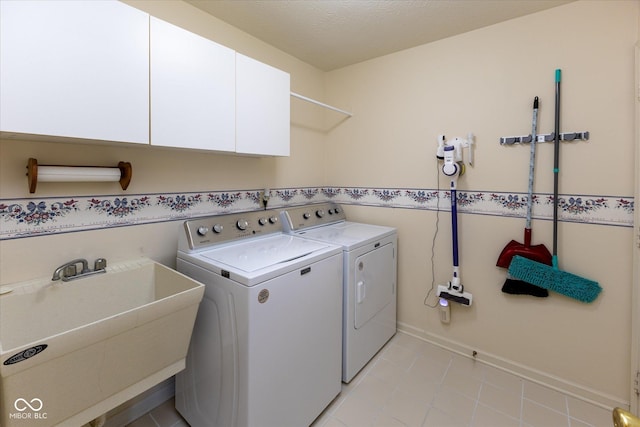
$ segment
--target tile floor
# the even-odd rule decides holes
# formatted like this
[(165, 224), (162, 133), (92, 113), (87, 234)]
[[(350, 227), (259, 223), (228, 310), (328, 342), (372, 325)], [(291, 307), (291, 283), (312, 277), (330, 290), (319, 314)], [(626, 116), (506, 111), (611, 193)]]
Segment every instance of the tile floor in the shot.
[[(399, 332), (358, 375), (350, 384), (343, 384), (341, 393), (314, 423), (312, 427), (432, 427), (474, 426), (483, 427), (584, 427), (588, 426), (613, 427), (611, 412), (472, 360)], [(187, 427), (188, 425), (175, 410), (171, 399), (132, 423), (127, 427)]]

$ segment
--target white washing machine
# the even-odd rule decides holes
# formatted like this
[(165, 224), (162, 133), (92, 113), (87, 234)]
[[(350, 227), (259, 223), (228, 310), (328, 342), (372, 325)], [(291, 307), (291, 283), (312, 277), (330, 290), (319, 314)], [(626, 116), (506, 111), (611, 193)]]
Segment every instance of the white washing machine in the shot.
[(281, 213), (285, 228), (289, 233), (315, 241), (334, 244), (342, 246), (344, 267), (343, 280), (343, 338), (342, 381), (348, 383), (359, 372), (396, 332), (396, 312), (397, 296), (396, 287), (397, 265), (397, 233), (395, 228), (347, 221), (342, 208), (334, 203), (322, 203), (289, 209)]
[(263, 427), (308, 426), (341, 391), (342, 303), (342, 253), (340, 247), (283, 233), (282, 222), (275, 210), (217, 216), (186, 221), (179, 240), (177, 270), (205, 284), (205, 293), (199, 309), (184, 370), (176, 376), (176, 408), (192, 427)]

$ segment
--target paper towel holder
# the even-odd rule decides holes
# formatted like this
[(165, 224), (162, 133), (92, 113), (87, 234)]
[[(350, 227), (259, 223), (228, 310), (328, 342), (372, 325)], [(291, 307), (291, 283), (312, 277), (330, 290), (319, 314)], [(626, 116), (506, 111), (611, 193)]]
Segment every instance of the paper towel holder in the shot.
[(35, 193), (38, 181), (39, 169), (40, 168), (41, 181), (54, 182), (119, 182), (122, 190), (126, 190), (130, 183), (132, 175), (132, 163), (120, 161), (116, 167), (92, 166), (72, 166), (50, 165), (38, 165), (37, 159), (29, 157), (27, 167), (27, 173), (29, 189), (29, 193)]

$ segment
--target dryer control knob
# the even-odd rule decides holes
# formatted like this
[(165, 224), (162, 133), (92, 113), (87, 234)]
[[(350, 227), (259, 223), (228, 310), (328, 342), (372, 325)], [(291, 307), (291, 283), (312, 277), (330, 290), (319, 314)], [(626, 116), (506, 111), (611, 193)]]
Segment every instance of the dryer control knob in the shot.
[(222, 232), (224, 227), (220, 224), (214, 224), (213, 227), (213, 231), (218, 234)]
[(258, 221), (259, 225), (263, 226), (267, 223), (267, 219), (263, 217), (260, 217)]
[(248, 221), (244, 219), (239, 219), (236, 224), (237, 228), (240, 230), (246, 230), (246, 229), (248, 226)]
[(305, 220), (310, 218), (311, 214), (310, 216), (310, 213), (306, 212), (304, 214), (303, 212), (303, 217)]
[(198, 235), (203, 236), (205, 236), (208, 232), (209, 231), (208, 227), (202, 226), (200, 226), (197, 230)]
[(320, 209), (316, 211), (316, 215), (319, 219), (320, 218), (324, 217), (325, 213), (324, 210)]
[(338, 214), (340, 213), (340, 208), (336, 207), (334, 210), (335, 213)]
[(269, 218), (269, 222), (272, 224), (276, 224), (278, 221), (278, 217), (276, 216), (272, 216)]

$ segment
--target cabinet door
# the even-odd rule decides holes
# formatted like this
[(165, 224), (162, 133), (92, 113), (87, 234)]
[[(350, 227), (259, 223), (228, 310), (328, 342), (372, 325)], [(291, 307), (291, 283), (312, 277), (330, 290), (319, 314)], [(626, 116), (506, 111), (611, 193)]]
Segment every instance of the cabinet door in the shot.
[(100, 140), (149, 143), (149, 66), (148, 62), (149, 30), (148, 14), (116, 1), (0, 1), (0, 130), (7, 132)]
[(280, 70), (240, 54), (236, 53), (236, 152), (246, 154), (288, 156), (290, 144), (290, 75)]
[(235, 151), (235, 51), (168, 23), (151, 17), (151, 145), (226, 151)]

